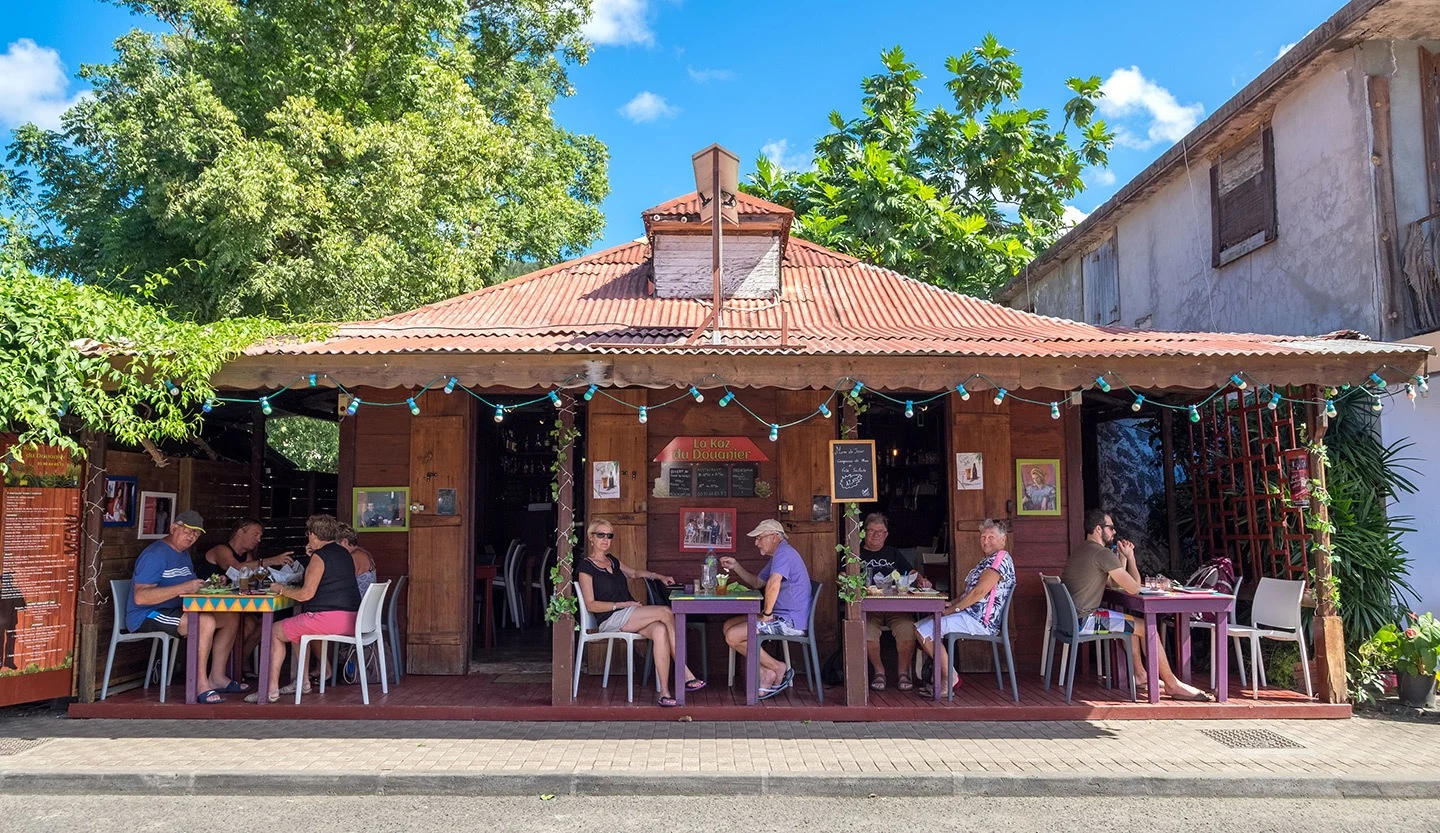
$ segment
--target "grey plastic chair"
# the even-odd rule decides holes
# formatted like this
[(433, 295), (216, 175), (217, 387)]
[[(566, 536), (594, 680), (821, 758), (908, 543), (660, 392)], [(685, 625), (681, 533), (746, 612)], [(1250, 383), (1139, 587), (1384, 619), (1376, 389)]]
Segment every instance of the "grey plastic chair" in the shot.
[[(1055, 644), (1066, 647), (1068, 655), (1062, 663), (1060, 674), (1065, 681), (1066, 703), (1071, 703), (1074, 679), (1079, 659), (1079, 646), (1083, 644), (1118, 641), (1125, 650), (1126, 668), (1132, 702), (1136, 700), (1136, 691), (1131, 640), (1132, 634), (1105, 632), (1101, 633), (1081, 634), (1077, 611), (1070, 593), (1062, 582), (1045, 582), (1044, 587), (1050, 600), (1054, 616), (1051, 632), (1046, 636)], [(1050, 690), (1050, 668), (1048, 664), (1045, 670), (1045, 689)], [(1097, 646), (1097, 650), (1103, 650), (1104, 646)]]
[[(705, 621), (693, 621), (687, 620), (687, 632), (697, 633), (700, 641), (700, 651), (702, 671), (698, 678), (708, 681), (708, 643), (706, 625)], [(668, 606), (668, 596), (663, 592), (664, 587), (658, 579), (645, 579), (647, 598), (648, 605)], [(647, 654), (642, 679), (648, 679), (653, 665), (653, 650)]]
[(404, 674), (402, 661), (397, 618), (399, 600), (408, 583), (408, 575), (401, 575), (395, 581), (394, 587), (387, 599), (386, 611), (383, 634), (392, 659), (391, 670), (394, 682), (398, 683)]
[(148, 690), (154, 670), (157, 647), (161, 654), (161, 668), (158, 681), (160, 688), (159, 701), (164, 704), (166, 697), (166, 689), (173, 679), (175, 661), (180, 649), (180, 639), (161, 632), (149, 632), (131, 633), (126, 631), (125, 620), (125, 610), (132, 591), (132, 581), (123, 579), (111, 579), (113, 617), (112, 634), (108, 651), (100, 700), (106, 699), (117, 645), (124, 642), (152, 641), (152, 645), (146, 669), (143, 687)]
[[(992, 647), (992, 654), (998, 687), (1003, 693), (1005, 689), (1000, 661), (1000, 646), (1004, 646), (1005, 667), (1008, 671), (1013, 701), (1018, 704), (1018, 690), (1010, 634), (1010, 614), (1015, 595), (1013, 591), (1000, 612), (1001, 631), (995, 636), (984, 636), (956, 633), (945, 634), (946, 651), (951, 663), (951, 673), (955, 673), (956, 643), (960, 641), (969, 641), (989, 643)], [(948, 699), (954, 700), (954, 686), (949, 686)]]
[[(821, 583), (811, 580), (811, 601), (807, 628), (804, 634), (794, 636), (759, 634), (757, 638), (757, 650), (762, 650), (765, 642), (780, 642), (783, 646), (787, 665), (793, 667), (788, 646), (793, 643), (802, 646), (802, 659), (807, 659), (804, 669), (810, 691), (816, 695), (819, 702), (824, 703), (824, 685), (820, 678), (818, 648), (816, 641), (815, 616), (820, 595)], [(728, 685), (734, 686), (735, 669), (737, 654), (732, 647), (729, 651)]]

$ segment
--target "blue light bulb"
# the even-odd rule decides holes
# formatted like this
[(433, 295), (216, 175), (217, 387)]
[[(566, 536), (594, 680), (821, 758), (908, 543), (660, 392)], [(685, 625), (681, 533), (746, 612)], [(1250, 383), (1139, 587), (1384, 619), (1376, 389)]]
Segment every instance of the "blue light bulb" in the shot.
[(722, 407), (728, 406), (728, 405), (735, 397), (734, 392), (727, 391), (725, 395), (719, 400), (718, 404)]
[(1325, 403), (1325, 413), (1327, 417), (1332, 418), (1336, 417), (1338, 413), (1334, 403), (1333, 399), (1327, 399)]
[(832, 414), (830, 409), (825, 403), (821, 403), (818, 409), (822, 416), (826, 418), (831, 418)]
[(593, 384), (588, 387), (588, 388), (582, 398), (586, 401), (590, 401), (597, 391), (597, 386)]
[(1375, 373), (1371, 373), (1369, 377), (1370, 381), (1379, 389), (1383, 390), (1387, 388), (1387, 382)]
[(1144, 394), (1137, 394), (1135, 399), (1131, 406), (1132, 411), (1137, 412), (1141, 410), (1146, 400)]
[(407, 398), (406, 402), (412, 415), (417, 416), (420, 414), (420, 410), (414, 398), (412, 397)]
[(1238, 374), (1233, 374), (1230, 378), (1231, 383), (1239, 390), (1244, 390), (1248, 387), (1246, 381)]
[(494, 413), (493, 418), (496, 423), (501, 423), (504, 418), (504, 410), (503, 406), (496, 406)]
[(776, 442), (778, 439), (779, 428), (778, 424), (774, 424), (772, 423), (770, 427), (769, 438), (770, 442)]
[(165, 386), (170, 395), (178, 397), (181, 392), (178, 386), (171, 380), (165, 380)]
[(689, 392), (696, 402), (700, 403), (704, 401), (704, 395), (693, 385), (689, 387)]
[(857, 380), (849, 393), (850, 396), (857, 401), (859, 400), (865, 383)]
[(1189, 418), (1192, 423), (1198, 423), (1200, 420), (1200, 415), (1195, 405), (1191, 405), (1189, 408)]
[(558, 408), (562, 407), (562, 402), (555, 391), (551, 391), (547, 394), (554, 407)]
[(1428, 381), (1428, 375), (1416, 375), (1415, 380), (1416, 384), (1421, 394), (1428, 394), (1429, 390)]
[(1104, 392), (1109, 392), (1112, 388), (1103, 375), (1096, 377), (1096, 385)]
[(347, 414), (352, 416), (356, 414), (361, 404), (361, 401), (359, 397), (352, 396), (352, 397), (347, 408)]
[(1279, 391), (1272, 391), (1271, 398), (1267, 404), (1267, 408), (1272, 411), (1277, 409), (1283, 398)]
[(1003, 388), (999, 388), (997, 393), (993, 400), (993, 404), (1000, 405), (1008, 394), (1007, 390)]
[(907, 418), (913, 418), (914, 414), (913, 400), (907, 400), (905, 403), (905, 409), (904, 413)]
[(272, 408), (267, 397), (263, 396), (259, 398), (259, 403), (263, 414), (269, 416), (272, 412)]
[(648, 407), (644, 406), (639, 407), (638, 420), (642, 425), (648, 422)]
[(308, 376), (308, 383), (310, 387), (317, 387), (317, 373), (310, 373)]
[(207, 398), (207, 399), (202, 406), (202, 412), (209, 414), (213, 409), (215, 402), (213, 398)]
[(447, 381), (444, 387), (444, 393), (449, 394), (453, 393), (458, 382), (458, 379), (452, 376)]
[(968, 401), (970, 398), (970, 394), (964, 383), (955, 385), (955, 389), (960, 396), (962, 400)]
[(1050, 414), (1052, 419), (1057, 420), (1061, 417), (1059, 408), (1058, 403), (1051, 403), (1051, 412)]

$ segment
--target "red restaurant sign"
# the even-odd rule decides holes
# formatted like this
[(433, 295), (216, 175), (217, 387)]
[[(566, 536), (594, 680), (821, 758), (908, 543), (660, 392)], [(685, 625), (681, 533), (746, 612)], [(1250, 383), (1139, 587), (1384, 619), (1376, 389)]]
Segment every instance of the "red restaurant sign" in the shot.
[(769, 459), (752, 440), (746, 437), (676, 437), (657, 456), (653, 461), (663, 463), (768, 461)]

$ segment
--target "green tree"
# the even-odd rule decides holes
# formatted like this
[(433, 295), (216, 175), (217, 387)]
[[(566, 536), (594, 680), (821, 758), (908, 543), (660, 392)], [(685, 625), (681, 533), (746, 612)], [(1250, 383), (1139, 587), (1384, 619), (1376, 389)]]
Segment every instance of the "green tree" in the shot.
[(59, 134), (28, 125), (17, 130), (10, 151), (19, 190), (11, 210), (32, 209), (36, 270), (128, 291), (136, 276), (172, 272), (156, 299), (179, 314), (213, 322), (240, 314), (328, 321), (402, 310), (481, 286), (512, 260), (557, 260), (593, 242), (604, 224), (598, 205), (607, 192), (607, 151), (596, 138), (564, 131), (551, 117), (552, 101), (572, 92), (566, 70), (589, 54), (578, 31), (589, 10), (585, 0), (253, 0), (111, 0), (164, 25), (160, 36), (136, 30), (117, 40), (115, 62), (81, 68), (95, 93), (66, 112)]
[(284, 456), (298, 468), (307, 471), (337, 473), (339, 464), (339, 429), (337, 423), (308, 417), (292, 416), (267, 420), (265, 424), (267, 442), (270, 448)]
[[(815, 169), (803, 172), (785, 171), (762, 156), (744, 191), (790, 207), (796, 212), (796, 235), (922, 280), (982, 297), (991, 295), (1061, 233), (1065, 203), (1083, 190), (1082, 174), (1088, 166), (1104, 166), (1114, 137), (1094, 114), (1100, 91), (1100, 78), (1069, 78), (1062, 128), (1053, 130), (1047, 110), (1019, 108), (1022, 72), (1011, 51), (988, 34), (978, 47), (947, 60), (951, 105), (922, 111), (918, 104), (922, 74), (898, 46), (881, 54), (884, 71), (863, 80), (862, 116), (846, 121), (838, 111), (830, 114), (831, 131), (815, 142)], [(1073, 126), (1079, 134), (1078, 146), (1072, 147), (1067, 130)]]

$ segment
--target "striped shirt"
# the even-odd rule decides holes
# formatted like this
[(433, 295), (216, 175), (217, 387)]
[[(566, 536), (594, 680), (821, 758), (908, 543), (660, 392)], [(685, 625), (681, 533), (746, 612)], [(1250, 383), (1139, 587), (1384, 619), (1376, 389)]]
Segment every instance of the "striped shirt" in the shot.
[[(185, 583), (196, 578), (188, 552), (177, 551), (163, 539), (152, 543), (137, 557), (132, 582), (133, 586), (148, 585), (167, 587)], [(139, 628), (146, 618), (156, 618), (168, 624), (178, 625), (182, 606), (179, 597), (154, 605), (141, 605), (136, 603), (133, 589), (126, 603), (126, 630), (133, 632)]]

